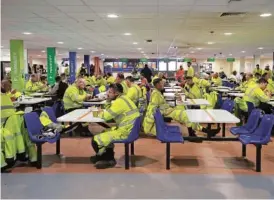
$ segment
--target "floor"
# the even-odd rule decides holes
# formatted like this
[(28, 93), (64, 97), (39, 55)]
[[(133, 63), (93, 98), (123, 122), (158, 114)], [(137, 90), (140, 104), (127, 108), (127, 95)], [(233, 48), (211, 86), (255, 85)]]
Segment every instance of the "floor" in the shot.
[(93, 153), (90, 143), (90, 139), (86, 138), (63, 138), (61, 141), (61, 156), (54, 155), (55, 151), (55, 144), (45, 144), (43, 147), (43, 168), (40, 170), (26, 166), (19, 166), (13, 169), (12, 174), (2, 174), (1, 181), (1, 198), (26, 198), (30, 199), (39, 198), (155, 198), (274, 198), (274, 145), (272, 142), (268, 145), (263, 147), (262, 160), (262, 173), (255, 172), (255, 147), (251, 145), (247, 147), (247, 158), (241, 158), (241, 144), (238, 142), (212, 142), (176, 144), (171, 145), (172, 158), (170, 171), (165, 170), (165, 145), (152, 138), (142, 138), (137, 141), (135, 145), (135, 156), (131, 163), (135, 166), (126, 172), (124, 168), (124, 146), (119, 144), (115, 146), (116, 158), (118, 163), (115, 168), (104, 170), (98, 170), (89, 162), (89, 158)]

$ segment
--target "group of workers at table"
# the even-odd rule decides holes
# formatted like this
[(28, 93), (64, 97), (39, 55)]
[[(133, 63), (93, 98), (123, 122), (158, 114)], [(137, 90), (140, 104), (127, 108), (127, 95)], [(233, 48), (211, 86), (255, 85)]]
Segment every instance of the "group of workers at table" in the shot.
[[(196, 137), (196, 131), (200, 131), (213, 136), (219, 133), (220, 128), (212, 129), (206, 128), (197, 123), (191, 123), (188, 119), (185, 106), (183, 105), (172, 107), (167, 103), (164, 94), (164, 87), (167, 82), (163, 74), (159, 73), (152, 78), (150, 84), (142, 73), (139, 81), (136, 83), (132, 76), (125, 77), (122, 73), (117, 74), (115, 79), (109, 72), (105, 77), (98, 75), (89, 76), (85, 74), (80, 74), (74, 83), (68, 86), (62, 93), (59, 98), (63, 100), (65, 112), (69, 114), (72, 111), (83, 107), (83, 103), (90, 100), (94, 97), (93, 92), (96, 86), (100, 92), (106, 92), (106, 102), (103, 109), (99, 109), (98, 117), (106, 121), (115, 120), (116, 126), (97, 134), (90, 133), (92, 137), (92, 146), (97, 155), (90, 157), (91, 162), (94, 163), (96, 168), (101, 169), (115, 166), (114, 149), (113, 140), (119, 140), (126, 139), (133, 127), (134, 122), (140, 115), (140, 110), (143, 110), (144, 116), (142, 126), (144, 134), (156, 135), (154, 114), (157, 108), (161, 110), (162, 115), (187, 126), (188, 130), (189, 136)], [(26, 128), (22, 125), (24, 120), (23, 117), (24, 112), (15, 110), (12, 101), (18, 99), (21, 93), (11, 89), (11, 83), (8, 79), (1, 82), (1, 127), (2, 149), (1, 169), (4, 171), (18, 158), (27, 157), (31, 163), (35, 163), (37, 158), (36, 151), (34, 144), (29, 140)], [(240, 85), (234, 89), (241, 90), (245, 95), (241, 98), (235, 98), (235, 114), (239, 114), (239, 111), (247, 112), (247, 102), (252, 102), (255, 107), (259, 107), (265, 103), (269, 102), (274, 91), (274, 76), (268, 72), (258, 75), (258, 70), (254, 74), (248, 73), (244, 74)], [(212, 86), (222, 86), (222, 79), (215, 73), (201, 76), (195, 75), (190, 63), (188, 65), (189, 69), (186, 75), (180, 77), (177, 84), (188, 99), (206, 99), (210, 105), (199, 107), (202, 109), (214, 109), (216, 105), (218, 93), (212, 89)], [(45, 78), (41, 78), (39, 83), (36, 75), (31, 75), (30, 80), (26, 83), (25, 94), (29, 95), (32, 93), (41, 91), (49, 93), (57, 92), (61, 83), (66, 83), (66, 77), (56, 77), (57, 83), (50, 89), (47, 85)], [(45, 128), (54, 124), (43, 111), (39, 120)], [(76, 130), (80, 132), (87, 132), (92, 125), (86, 126), (82, 124)], [(147, 92), (151, 92), (150, 99), (147, 99)], [(265, 105), (260, 108), (264, 109)]]

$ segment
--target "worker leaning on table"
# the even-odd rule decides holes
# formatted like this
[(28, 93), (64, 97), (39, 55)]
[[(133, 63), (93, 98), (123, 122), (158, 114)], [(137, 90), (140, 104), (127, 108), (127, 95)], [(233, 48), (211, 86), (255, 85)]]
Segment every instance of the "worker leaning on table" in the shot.
[(28, 94), (34, 93), (39, 91), (44, 88), (43, 87), (42, 85), (39, 85), (38, 80), (38, 78), (36, 74), (32, 74), (29, 81), (26, 84), (25, 89), (25, 93)]
[(107, 121), (112, 119), (116, 122), (116, 126), (102, 133), (98, 134), (94, 136), (91, 143), (93, 148), (97, 155), (91, 157), (91, 162), (95, 163), (96, 168), (101, 169), (115, 166), (116, 162), (114, 156), (114, 145), (111, 143), (115, 140), (121, 140), (126, 139), (129, 135), (134, 125), (135, 120), (140, 116), (139, 111), (134, 103), (127, 96), (123, 95), (123, 88), (121, 84), (111, 84), (108, 91), (107, 102), (106, 108), (103, 112), (98, 115), (102, 118)]
[(165, 117), (169, 117), (178, 122), (183, 123), (188, 127), (189, 135), (189, 136), (196, 137), (195, 131), (193, 130), (201, 131), (207, 133), (211, 133), (212, 135), (216, 135), (220, 130), (221, 129), (211, 130), (206, 129), (208, 128), (203, 128), (202, 126), (197, 123), (193, 123), (189, 122), (187, 115), (185, 111), (182, 107), (183, 106), (178, 106), (174, 108), (172, 108), (167, 104), (165, 99), (161, 92), (162, 91), (164, 87), (163, 82), (161, 79), (155, 79), (153, 83), (153, 84), (155, 88), (152, 93), (143, 124), (144, 130), (146, 134), (156, 135), (156, 131), (154, 115), (157, 108), (159, 108), (161, 113)]
[[(14, 153), (17, 159), (21, 160), (25, 160), (27, 154), (30, 161), (35, 166), (37, 159), (37, 157), (35, 145), (30, 140), (26, 129), (24, 125), (24, 120), (23, 116), (24, 112), (20, 111), (17, 113), (12, 102), (10, 98), (6, 93), (11, 87), (10, 81), (4, 79), (1, 83), (1, 138), (4, 140), (1, 140), (2, 144), (2, 151), (4, 149), (5, 154), (9, 159)], [(1, 166), (5, 165), (5, 163), (1, 163)], [(1, 162), (4, 161), (2, 157)]]
[(214, 73), (212, 76), (211, 82), (212, 82), (214, 86), (222, 86), (222, 80), (219, 76), (218, 73)]
[(146, 100), (143, 95), (144, 95), (142, 90), (138, 85), (134, 83), (134, 78), (132, 76), (128, 76), (127, 78), (126, 76), (126, 83), (129, 89), (127, 94), (126, 96), (133, 101), (138, 108), (145, 108)]
[(242, 80), (242, 83), (240, 84), (241, 85), (235, 88), (237, 90), (242, 90), (240, 91), (245, 92), (247, 88), (253, 85), (256, 85), (256, 82), (254, 78), (253, 79), (253, 75), (252, 73), (248, 73), (245, 75), (244, 76)]
[(260, 78), (257, 84), (249, 86), (246, 91), (243, 97), (244, 98), (238, 98), (240, 97), (235, 98), (235, 114), (238, 118), (241, 110), (242, 111), (247, 112), (248, 110), (247, 102), (249, 102), (253, 103), (255, 107), (261, 106), (260, 105), (260, 103), (265, 103), (271, 100), (270, 99), (271, 94), (269, 93), (266, 94), (264, 91), (266, 89), (268, 82), (264, 78)]
[(263, 77), (266, 81), (267, 79), (268, 84), (265, 90), (265, 91), (269, 92), (273, 94), (274, 92), (274, 80), (273, 82), (274, 78), (274, 77), (271, 77), (269, 73), (265, 73), (262, 75), (262, 79)]
[(111, 84), (115, 83), (115, 79), (109, 71), (107, 74), (107, 80), (106, 78), (107, 84)]
[(64, 107), (67, 112), (80, 108), (83, 106), (83, 102), (91, 97), (91, 95), (86, 93), (84, 90), (85, 86), (86, 86), (85, 81), (83, 78), (78, 78), (75, 83), (71, 85), (66, 89), (63, 100), (64, 102)]
[(186, 97), (190, 98), (191, 99), (201, 99), (203, 96), (203, 92), (201, 88), (196, 84), (194, 82), (192, 77), (187, 76), (186, 79), (186, 84), (184, 88), (185, 93)]

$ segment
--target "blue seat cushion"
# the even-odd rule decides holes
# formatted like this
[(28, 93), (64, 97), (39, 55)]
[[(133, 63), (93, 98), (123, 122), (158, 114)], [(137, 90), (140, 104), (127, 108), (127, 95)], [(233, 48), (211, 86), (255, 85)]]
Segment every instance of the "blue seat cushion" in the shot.
[(168, 131), (171, 132), (180, 132), (180, 127), (176, 126), (173, 126), (167, 125)]
[(252, 135), (242, 135), (239, 137), (239, 141), (244, 144), (260, 144), (264, 145), (268, 143), (268, 142), (262, 140), (261, 137), (262, 136)]
[[(35, 143), (44, 143), (46, 142), (51, 143), (55, 143), (59, 138), (60, 140), (60, 135), (58, 132), (54, 138), (44, 137), (42, 137), (42, 135), (34, 135), (30, 137), (31, 141)], [(41, 137), (40, 139), (39, 136), (41, 136)]]
[(184, 141), (182, 136), (180, 132), (171, 132), (167, 135), (166, 135), (165, 139), (162, 139), (161, 142), (165, 143), (169, 142), (170, 143), (183, 143), (183, 141)]
[(246, 134), (251, 134), (246, 128), (242, 127), (232, 127), (230, 130), (230, 132), (234, 135), (238, 135), (245, 134), (248, 135)]

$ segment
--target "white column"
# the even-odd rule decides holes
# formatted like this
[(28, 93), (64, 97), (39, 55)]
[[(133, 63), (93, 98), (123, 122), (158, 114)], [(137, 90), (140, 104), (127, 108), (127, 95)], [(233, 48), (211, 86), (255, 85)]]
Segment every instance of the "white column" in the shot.
[(254, 63), (253, 67), (255, 68), (258, 63), (260, 66), (260, 68), (262, 68), (261, 64), (260, 60), (261, 62), (260, 55), (254, 55)]
[(245, 57), (240, 57), (240, 64), (238, 73), (243, 72), (245, 72)]

